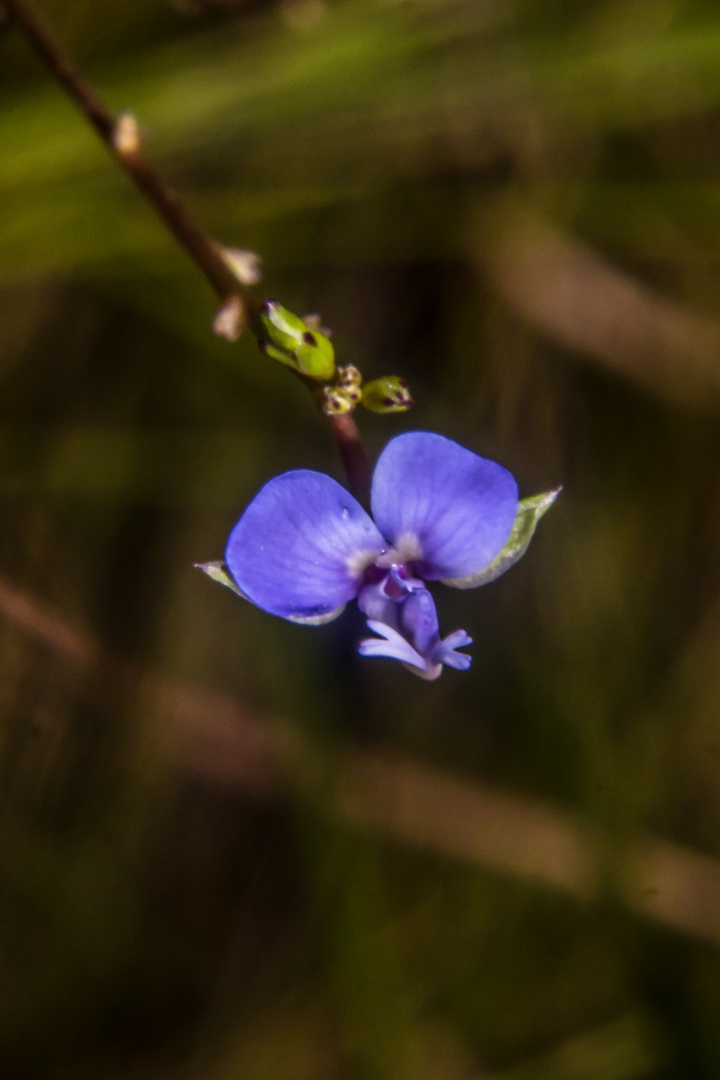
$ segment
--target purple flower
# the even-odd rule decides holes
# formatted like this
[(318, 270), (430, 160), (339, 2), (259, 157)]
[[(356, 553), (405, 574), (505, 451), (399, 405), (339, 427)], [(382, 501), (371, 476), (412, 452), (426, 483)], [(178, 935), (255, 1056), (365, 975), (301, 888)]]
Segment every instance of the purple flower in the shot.
[(413, 432), (394, 437), (379, 457), (372, 481), (371, 505), (374, 521), (345, 489), (327, 475), (307, 470), (290, 471), (271, 480), (252, 501), (230, 535), (225, 562), (241, 594), (267, 612), (301, 623), (319, 625), (338, 616), (347, 602), (356, 599), (374, 636), (359, 643), (360, 655), (396, 658), (425, 679), (437, 679), (444, 664), (464, 671), (472, 658), (456, 650), (472, 643), (463, 629), (440, 639), (435, 603), (424, 582), (442, 579), (460, 587), (470, 587), (497, 575), (485, 573), (504, 549), (518, 517), (517, 485), (508, 470), (435, 433)]

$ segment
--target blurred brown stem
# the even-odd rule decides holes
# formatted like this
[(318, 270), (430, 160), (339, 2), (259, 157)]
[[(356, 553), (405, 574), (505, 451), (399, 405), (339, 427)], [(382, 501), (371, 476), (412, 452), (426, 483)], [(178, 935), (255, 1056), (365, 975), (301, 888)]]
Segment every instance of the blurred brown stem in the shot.
[[(585, 902), (602, 897), (602, 837), (567, 813), (532, 798), (511, 794), (484, 784), (472, 783), (379, 749), (351, 752), (338, 759), (334, 785), (322, 791), (328, 807), (350, 826), (379, 833), (387, 841), (454, 858), (558, 890)], [(244, 703), (222, 693), (178, 683), (157, 671), (143, 670), (106, 649), (90, 635), (68, 624), (60, 615), (0, 577), (0, 617), (40, 641), (73, 669), (98, 677), (110, 693), (134, 688), (139, 700), (138, 708), (152, 716), (154, 741), (161, 753), (192, 773), (214, 783), (231, 786), (254, 798), (275, 798), (314, 768), (313, 753), (283, 719), (260, 715)], [(658, 837), (641, 834), (618, 851), (622, 899), (634, 912), (720, 945), (720, 860)]]
[[(239, 321), (256, 331), (261, 300), (237, 278), (226, 261), (222, 246), (203, 230), (143, 154), (141, 137), (131, 114), (113, 115), (92, 86), (72, 61), (46, 24), (25, 0), (1, 0), (0, 11), (21, 28), (39, 57), (95, 129), (116, 162), (128, 173), (176, 239), (203, 273), (223, 303), (235, 297), (239, 306)], [(369, 487), (370, 469), (356, 424), (351, 414), (328, 418), (351, 490), (360, 499), (366, 497)]]

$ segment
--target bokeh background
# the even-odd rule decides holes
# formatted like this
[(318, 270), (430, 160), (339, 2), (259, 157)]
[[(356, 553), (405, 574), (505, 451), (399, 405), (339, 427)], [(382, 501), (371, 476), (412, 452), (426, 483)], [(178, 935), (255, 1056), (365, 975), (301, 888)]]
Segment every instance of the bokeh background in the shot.
[(0, 1073), (4, 1080), (716, 1080), (720, 1066), (720, 20), (712, 0), (42, 0), (42, 11), (113, 109), (132, 108), (147, 135), (147, 154), (213, 236), (263, 256), (264, 290), (297, 312), (321, 311), (342, 361), (409, 379), (417, 406), (404, 417), (358, 416), (372, 456), (398, 431), (434, 429), (513, 469), (525, 495), (565, 485), (521, 564), (477, 593), (436, 590), (443, 630), (464, 626), (474, 637), (472, 669), (427, 685), (390, 661), (359, 660), (353, 651), (363, 623), (351, 613), (321, 630), (296, 627), (249, 607), (193, 569), (193, 562), (221, 558), (229, 530), (258, 487), (281, 470), (309, 466), (341, 476), (328, 428), (302, 386), (259, 353), (249, 334), (232, 346), (210, 332), (216, 301), (206, 284), (10, 24), (0, 34)]

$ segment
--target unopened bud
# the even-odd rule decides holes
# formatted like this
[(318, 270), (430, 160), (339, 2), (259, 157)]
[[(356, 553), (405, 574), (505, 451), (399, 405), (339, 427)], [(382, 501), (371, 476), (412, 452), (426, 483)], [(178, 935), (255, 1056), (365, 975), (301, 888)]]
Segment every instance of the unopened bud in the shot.
[(362, 404), (369, 410), (381, 414), (403, 412), (408, 410), (414, 403), (410, 393), (408, 384), (405, 380), (395, 376), (388, 376), (366, 383), (362, 392)]
[(221, 252), (222, 257), (228, 267), (241, 284), (249, 286), (256, 285), (261, 279), (262, 273), (260, 267), (261, 260), (259, 255), (253, 251), (241, 249), (222, 247)]
[(141, 138), (139, 126), (133, 112), (125, 111), (118, 115), (112, 134), (112, 143), (116, 152), (122, 156), (128, 156), (138, 153), (141, 147)]
[(293, 368), (301, 374), (321, 382), (327, 382), (335, 376), (334, 350), (331, 341), (319, 330), (309, 329), (307, 323), (273, 299), (268, 299), (263, 305), (259, 313), (260, 329), (257, 342), (265, 354)]
[(357, 389), (361, 386), (362, 380), (362, 376), (359, 370), (353, 365), (346, 365), (337, 368), (337, 374), (336, 385), (346, 390)]
[(321, 410), (327, 415), (339, 415), (351, 412), (359, 402), (361, 395), (357, 390), (346, 390), (340, 387), (325, 385), (318, 392), (318, 400)]
[(228, 298), (217, 313), (213, 322), (213, 332), (231, 342), (236, 341), (241, 334), (246, 322), (246, 316), (244, 304), (239, 296), (233, 295)]

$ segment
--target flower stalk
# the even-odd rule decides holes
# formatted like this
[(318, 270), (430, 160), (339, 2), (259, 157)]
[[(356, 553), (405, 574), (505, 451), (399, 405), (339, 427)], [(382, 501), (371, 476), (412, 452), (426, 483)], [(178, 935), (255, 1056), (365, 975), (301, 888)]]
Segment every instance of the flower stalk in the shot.
[[(144, 153), (142, 133), (134, 116), (127, 112), (114, 115), (56, 38), (49, 26), (26, 0), (1, 0), (0, 13), (21, 29), (37, 55), (97, 133), (114, 160), (130, 177), (176, 240), (203, 274), (223, 304), (214, 322), (215, 332), (233, 342), (246, 326), (262, 344), (267, 338), (267, 321), (263, 317), (269, 304), (252, 287), (251, 279), (239, 269), (234, 255), (202, 228)], [(350, 411), (340, 415), (330, 415), (326, 413), (347, 478), (350, 490), (361, 502), (367, 499), (371, 470), (363, 448), (359, 431)]]
[(176, 239), (203, 273), (217, 294), (224, 300), (235, 294), (241, 296), (246, 305), (250, 304), (250, 293), (231, 271), (222, 255), (222, 247), (203, 230), (144, 154), (141, 137), (135, 124), (136, 139), (127, 138), (131, 122), (128, 114), (113, 115), (95, 89), (68, 55), (44, 20), (25, 0), (4, 0), (6, 10), (17, 26), (22, 30), (35, 52), (95, 130), (118, 165), (131, 177)]

